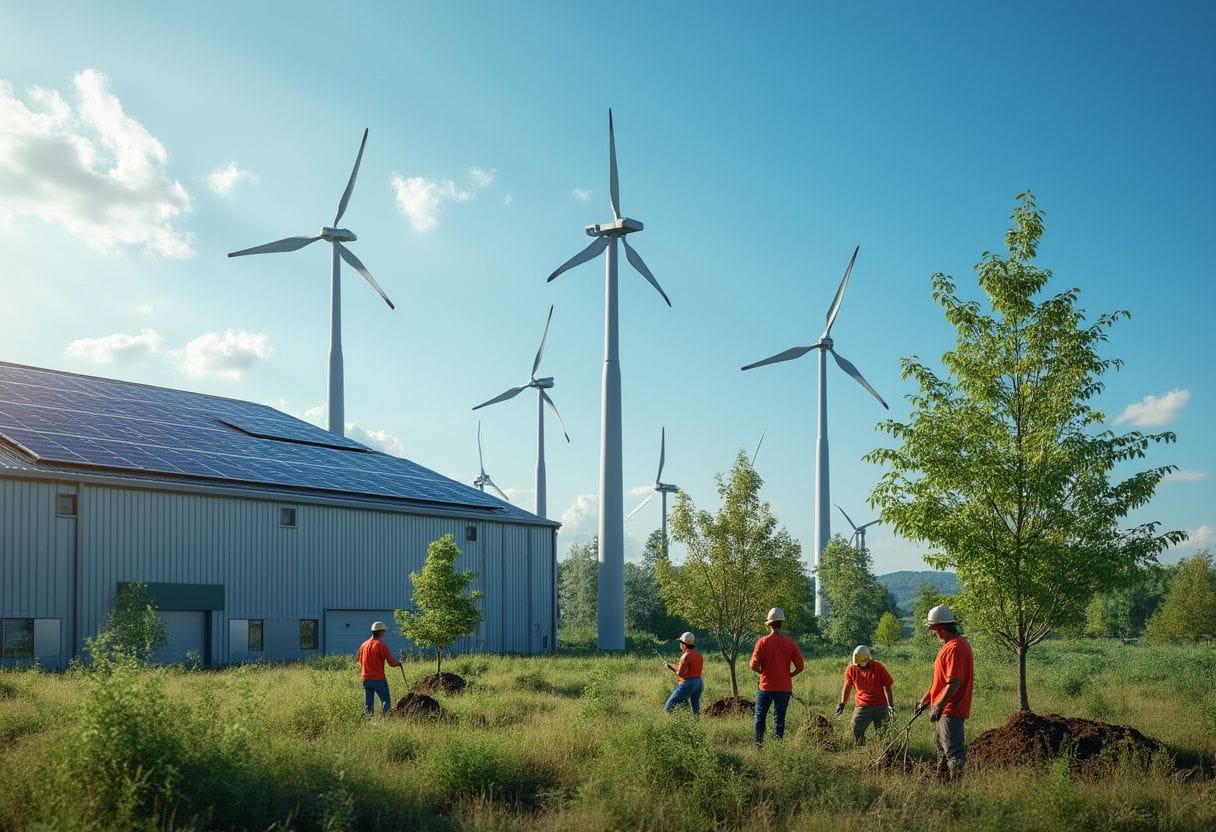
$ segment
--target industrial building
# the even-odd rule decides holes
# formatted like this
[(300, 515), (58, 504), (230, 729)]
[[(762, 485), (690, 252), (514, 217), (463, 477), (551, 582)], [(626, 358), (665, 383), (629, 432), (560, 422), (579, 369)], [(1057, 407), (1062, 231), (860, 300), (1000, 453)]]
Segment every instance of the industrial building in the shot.
[(390, 622), (388, 641), (395, 653), (414, 649), (392, 623), (394, 609), (410, 607), (410, 572), (421, 570), (429, 542), (451, 533), (464, 553), (456, 568), (475, 570), (485, 616), (475, 633), (457, 643), (452, 650), (529, 653), (551, 651), (556, 643), (556, 524), (401, 458), (384, 454), (261, 404), (0, 362), (0, 666), (39, 665), (62, 669), (103, 623), (119, 585), (136, 580), (148, 585), (171, 639), (157, 658), (216, 666), (252, 660), (289, 660), (324, 654), (353, 654), (376, 618)]

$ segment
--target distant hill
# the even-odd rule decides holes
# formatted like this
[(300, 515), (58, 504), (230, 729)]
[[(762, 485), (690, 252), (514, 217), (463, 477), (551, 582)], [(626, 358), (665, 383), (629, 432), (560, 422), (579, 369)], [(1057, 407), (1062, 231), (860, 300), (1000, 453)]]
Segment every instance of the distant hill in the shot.
[(959, 591), (955, 573), (929, 570), (917, 571), (903, 570), (877, 576), (877, 580), (890, 591), (900, 609), (906, 613), (911, 613), (915, 602), (915, 598), (922, 584), (929, 584), (945, 594), (954, 594)]

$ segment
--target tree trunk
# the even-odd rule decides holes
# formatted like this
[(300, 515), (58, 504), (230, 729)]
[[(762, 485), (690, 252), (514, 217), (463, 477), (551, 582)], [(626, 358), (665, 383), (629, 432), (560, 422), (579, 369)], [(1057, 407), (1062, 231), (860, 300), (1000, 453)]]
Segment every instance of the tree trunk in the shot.
[(1026, 657), (1029, 647), (1020, 639), (1015, 651), (1018, 665), (1018, 687), (1019, 709), (1028, 712), (1031, 710), (1028, 700), (1026, 673)]
[(739, 695), (736, 674), (736, 657), (732, 657), (728, 659), (728, 665), (729, 669), (732, 692), (733, 697), (737, 699)]
[(442, 649), (437, 648), (437, 676), (441, 674), (441, 670), (442, 658), (443, 653)]

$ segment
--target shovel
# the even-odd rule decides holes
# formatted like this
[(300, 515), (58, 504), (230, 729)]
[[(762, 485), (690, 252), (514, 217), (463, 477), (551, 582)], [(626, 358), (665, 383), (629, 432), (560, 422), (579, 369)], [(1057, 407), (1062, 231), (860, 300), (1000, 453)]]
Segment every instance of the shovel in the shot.
[(907, 755), (912, 724), (917, 720), (923, 711), (916, 711), (906, 724), (901, 736), (892, 741), (884, 750), (876, 764), (880, 765), (888, 760), (893, 762), (902, 756), (902, 768), (906, 771), (908, 766)]

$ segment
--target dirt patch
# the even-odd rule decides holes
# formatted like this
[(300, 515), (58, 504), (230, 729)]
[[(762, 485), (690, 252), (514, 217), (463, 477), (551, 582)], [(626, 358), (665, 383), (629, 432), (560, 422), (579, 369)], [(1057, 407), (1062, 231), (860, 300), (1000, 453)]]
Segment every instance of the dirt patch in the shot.
[(832, 723), (826, 716), (820, 713), (809, 714), (799, 726), (798, 731), (804, 738), (816, 744), (825, 750), (836, 751), (840, 748)]
[(969, 766), (991, 769), (1031, 763), (1055, 758), (1062, 755), (1071, 755), (1077, 763), (1122, 756), (1132, 756), (1146, 760), (1162, 749), (1160, 744), (1133, 728), (1077, 718), (1068, 718), (1053, 714), (1039, 715), (1027, 712), (1018, 712), (1004, 725), (981, 734), (967, 747), (967, 762)]
[(437, 700), (425, 694), (419, 694), (411, 692), (407, 694), (398, 701), (396, 705), (389, 713), (393, 716), (417, 719), (421, 718), (428, 719), (442, 719), (446, 717), (446, 711)]
[(411, 689), (415, 693), (430, 695), (437, 693), (449, 694), (456, 694), (462, 692), (467, 686), (466, 680), (459, 675), (443, 672), (424, 677), (414, 684)]
[(740, 697), (728, 697), (715, 701), (702, 709), (702, 715), (713, 717), (740, 715), (753, 715), (755, 706), (753, 701)]

